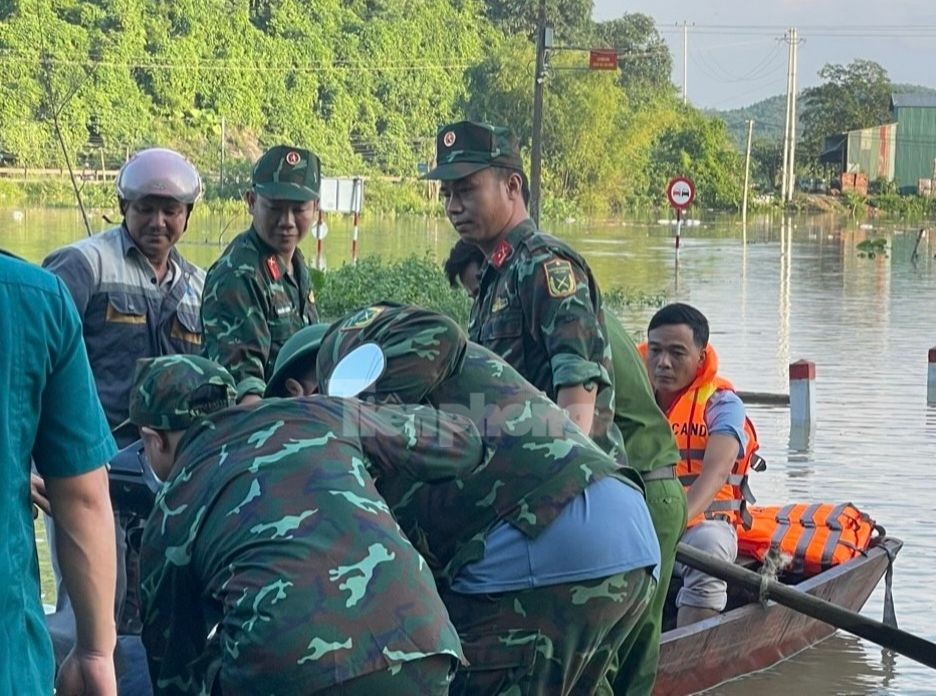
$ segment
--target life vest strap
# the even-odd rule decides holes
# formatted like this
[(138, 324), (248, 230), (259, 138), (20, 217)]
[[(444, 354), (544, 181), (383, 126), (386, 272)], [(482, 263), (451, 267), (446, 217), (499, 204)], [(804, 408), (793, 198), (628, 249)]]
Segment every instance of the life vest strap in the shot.
[(680, 449), (679, 453), (681, 460), (688, 462), (691, 461), (697, 461), (701, 463), (703, 461), (705, 453), (705, 449), (692, 448), (690, 449)]
[(814, 519), (816, 512), (822, 507), (822, 503), (814, 503), (807, 507), (800, 519), (800, 524), (805, 528), (799, 539), (794, 554), (794, 570), (797, 572), (803, 572), (803, 559), (805, 559), (807, 549), (816, 533), (817, 526)]

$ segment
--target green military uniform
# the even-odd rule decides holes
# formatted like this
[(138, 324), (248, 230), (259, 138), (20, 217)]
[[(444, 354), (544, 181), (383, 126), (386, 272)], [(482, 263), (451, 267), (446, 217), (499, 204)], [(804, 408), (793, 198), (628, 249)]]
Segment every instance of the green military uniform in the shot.
[(528, 380), (555, 401), (561, 388), (579, 385), (593, 385), (597, 390), (592, 437), (601, 449), (626, 462), (621, 436), (614, 424), (612, 406), (615, 391), (609, 376), (611, 359), (598, 287), (585, 261), (561, 241), (537, 231), (533, 220), (527, 220), (509, 232), (482, 270), (478, 297), (472, 307), (469, 323), (469, 337), (502, 357)]
[(613, 682), (614, 694), (645, 695), (651, 693), (657, 670), (663, 608), (666, 598), (674, 565), (676, 546), (686, 526), (686, 495), (675, 474), (675, 466), (679, 459), (679, 453), (669, 422), (657, 405), (644, 363), (634, 343), (616, 316), (609, 312), (605, 316), (612, 353), (615, 402), (615, 421), (622, 434), (630, 463), (645, 479), (647, 503), (661, 549), (660, 580), (647, 611), (618, 653), (617, 677)]
[(282, 261), (251, 227), (236, 237), (208, 271), (201, 311), (203, 330), (203, 355), (227, 367), (238, 382), (238, 395), (263, 393), (277, 355), (285, 341), (298, 330), (317, 321), (317, 316), (309, 273), (301, 250), (296, 250), (289, 273)]
[[(375, 342), (384, 350), (387, 365), (378, 381), (361, 396), (378, 402), (429, 403), (442, 411), (465, 414), (479, 427), (486, 450), (484, 465), (470, 476), (453, 483), (429, 485), (402, 477), (382, 478), (377, 485), (405, 532), (432, 566), (473, 668), (457, 677), (453, 693), (506, 693), (510, 685), (527, 693), (566, 693), (571, 682), (585, 694), (604, 678), (608, 662), (648, 602), (654, 584), (646, 568), (579, 583), (566, 583), (497, 595), (464, 595), (445, 589), (463, 567), (484, 557), (486, 535), (498, 522), (506, 521), (532, 539), (538, 537), (589, 484), (611, 476), (638, 488), (639, 476), (601, 452), (555, 404), (491, 351), (468, 341), (458, 325), (446, 317), (418, 308), (383, 303), (358, 311), (335, 323), (322, 341), (317, 360), (318, 383), (327, 391), (329, 375), (340, 359), (362, 343)], [(547, 659), (533, 664), (538, 653)]]
[[(481, 270), (480, 288), (469, 319), (469, 337), (503, 358), (526, 379), (556, 402), (560, 389), (579, 386), (597, 390), (592, 437), (602, 449), (626, 464), (626, 454), (612, 416), (613, 388), (609, 374), (611, 359), (605, 331), (600, 291), (585, 260), (562, 241), (538, 232), (535, 224), (529, 218), (502, 236)], [(522, 161), (516, 141), (508, 129), (465, 121), (441, 127), (437, 137), (437, 166), (426, 177), (455, 182), (490, 166), (522, 173)]]
[[(225, 403), (204, 388), (224, 370), (201, 358), (175, 358), (140, 364), (131, 410), (133, 422), (172, 431), (190, 424), (178, 446), (175, 464), (144, 530), (141, 562), (144, 634), (156, 694), (256, 693), (447, 694), (455, 661), (462, 657), (459, 639), (438, 596), (428, 567), (401, 532), (375, 485), (375, 478), (406, 476), (415, 481), (442, 481), (466, 474), (480, 463), (483, 451), (476, 428), (465, 419), (428, 408), (379, 408), (339, 398), (271, 399), (256, 407), (227, 408), (205, 415)], [(227, 404), (233, 400), (233, 380), (227, 375)], [(194, 404), (200, 393), (210, 407)]]
[[(262, 395), (279, 351), (289, 337), (303, 327), (317, 321), (317, 312), (309, 273), (302, 252), (296, 247), (292, 254), (290, 268), (253, 225), (232, 241), (208, 272), (205, 282), (201, 311), (204, 356), (226, 367), (236, 379), (239, 399), (248, 394)], [(305, 202), (319, 199), (321, 180), (321, 164), (315, 153), (299, 148), (276, 146), (267, 151), (255, 164), (251, 172), (252, 194), (274, 201)]]

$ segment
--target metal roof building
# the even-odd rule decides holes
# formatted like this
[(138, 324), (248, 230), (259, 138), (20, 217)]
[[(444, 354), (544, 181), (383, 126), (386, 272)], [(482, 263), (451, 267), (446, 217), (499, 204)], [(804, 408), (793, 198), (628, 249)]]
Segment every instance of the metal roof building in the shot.
[(912, 194), (917, 192), (919, 179), (930, 179), (934, 177), (934, 160), (936, 160), (936, 94), (915, 94), (893, 94), (891, 101), (891, 109), (894, 119), (897, 123), (895, 156), (894, 177), (898, 190), (903, 194)]
[(820, 162), (835, 165), (839, 173), (861, 173), (867, 175), (869, 182), (881, 179), (892, 182), (895, 178), (896, 144), (898, 124), (893, 123), (850, 131), (825, 138)]

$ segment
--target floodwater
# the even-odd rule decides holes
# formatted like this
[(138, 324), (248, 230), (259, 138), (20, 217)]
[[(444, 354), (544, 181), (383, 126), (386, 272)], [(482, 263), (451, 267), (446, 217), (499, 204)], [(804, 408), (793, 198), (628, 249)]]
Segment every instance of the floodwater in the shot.
[[(875, 223), (875, 229), (862, 229), (857, 223), (833, 217), (753, 218), (745, 245), (737, 218), (704, 217), (701, 226), (684, 229), (677, 265), (672, 229), (654, 221), (586, 226), (573, 224), (550, 228), (585, 254), (604, 289), (616, 286), (693, 303), (708, 316), (724, 375), (743, 391), (785, 393), (788, 364), (803, 357), (816, 362), (817, 424), (808, 444), (791, 447), (788, 409), (750, 406), (769, 468), (751, 481), (760, 505), (796, 501), (852, 502), (906, 542), (896, 564), (894, 591), (900, 628), (936, 641), (936, 545), (932, 471), (936, 464), (936, 408), (926, 404), (927, 350), (936, 345), (934, 306), (936, 299), (936, 231), (919, 244), (920, 259), (910, 262), (919, 226)], [(873, 644), (841, 633), (773, 669), (713, 689), (714, 694), (776, 696), (792, 693), (831, 695), (936, 694), (936, 673), (907, 659), (885, 653)], [(444, 220), (365, 218), (361, 223), (360, 254), (394, 258), (425, 251), (442, 260), (456, 237)], [(57, 246), (84, 236), (80, 219), (74, 211), (31, 209), (18, 214), (0, 209), (0, 246), (36, 262)], [(218, 239), (228, 240), (246, 225), (246, 218), (222, 219), (196, 211), (181, 251), (197, 264), (208, 265), (219, 253)], [(326, 265), (334, 268), (350, 259), (351, 231), (347, 221), (335, 220), (323, 246)], [(655, 308), (633, 304), (620, 313), (633, 334), (641, 334)], [(887, 257), (861, 258), (856, 245), (864, 239), (887, 238), (890, 247)], [(863, 609), (866, 615), (881, 619), (883, 585)], [(315, 258), (315, 239), (304, 242), (306, 256)], [(93, 223), (97, 231), (108, 226), (98, 219)]]

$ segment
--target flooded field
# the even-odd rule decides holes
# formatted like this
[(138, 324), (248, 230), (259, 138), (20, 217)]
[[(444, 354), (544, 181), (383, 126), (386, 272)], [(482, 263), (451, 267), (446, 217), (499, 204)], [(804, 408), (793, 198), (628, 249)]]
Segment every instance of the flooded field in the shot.
[[(924, 238), (918, 260), (910, 262), (919, 228), (891, 224), (868, 230), (839, 217), (799, 217), (788, 221), (767, 217), (753, 219), (744, 245), (736, 218), (714, 218), (684, 232), (677, 264), (671, 228), (652, 222), (552, 227), (550, 231), (569, 240), (589, 261), (604, 289), (620, 285), (634, 292), (694, 303), (708, 316), (724, 375), (743, 391), (786, 393), (788, 363), (804, 357), (817, 363), (817, 426), (807, 446), (790, 447), (788, 409), (751, 406), (749, 412), (758, 429), (769, 470), (752, 476), (752, 486), (761, 505), (800, 501), (853, 502), (906, 543), (896, 565), (894, 591), (901, 628), (936, 641), (936, 537), (931, 469), (936, 465), (936, 409), (926, 405), (927, 350), (935, 345), (936, 239)], [(885, 654), (875, 645), (840, 634), (772, 670), (717, 688), (710, 693), (771, 696), (790, 694), (936, 694), (936, 674), (906, 659)], [(365, 218), (361, 224), (360, 253), (393, 258), (426, 251), (442, 261), (456, 236), (444, 220)], [(36, 262), (57, 246), (84, 236), (79, 216), (71, 211), (29, 210), (16, 222), (11, 210), (0, 210), (0, 246)], [(207, 266), (220, 252), (219, 239), (228, 240), (247, 224), (246, 218), (220, 219), (196, 213), (181, 251), (194, 262)], [(350, 258), (350, 226), (336, 219), (325, 242), (325, 265), (335, 268)], [(654, 308), (638, 303), (620, 310), (631, 333), (641, 335)], [(887, 239), (888, 255), (862, 259), (857, 244), (870, 237)], [(868, 616), (881, 618), (883, 588), (879, 587), (864, 610)], [(305, 240), (306, 256), (315, 258), (315, 240)]]

